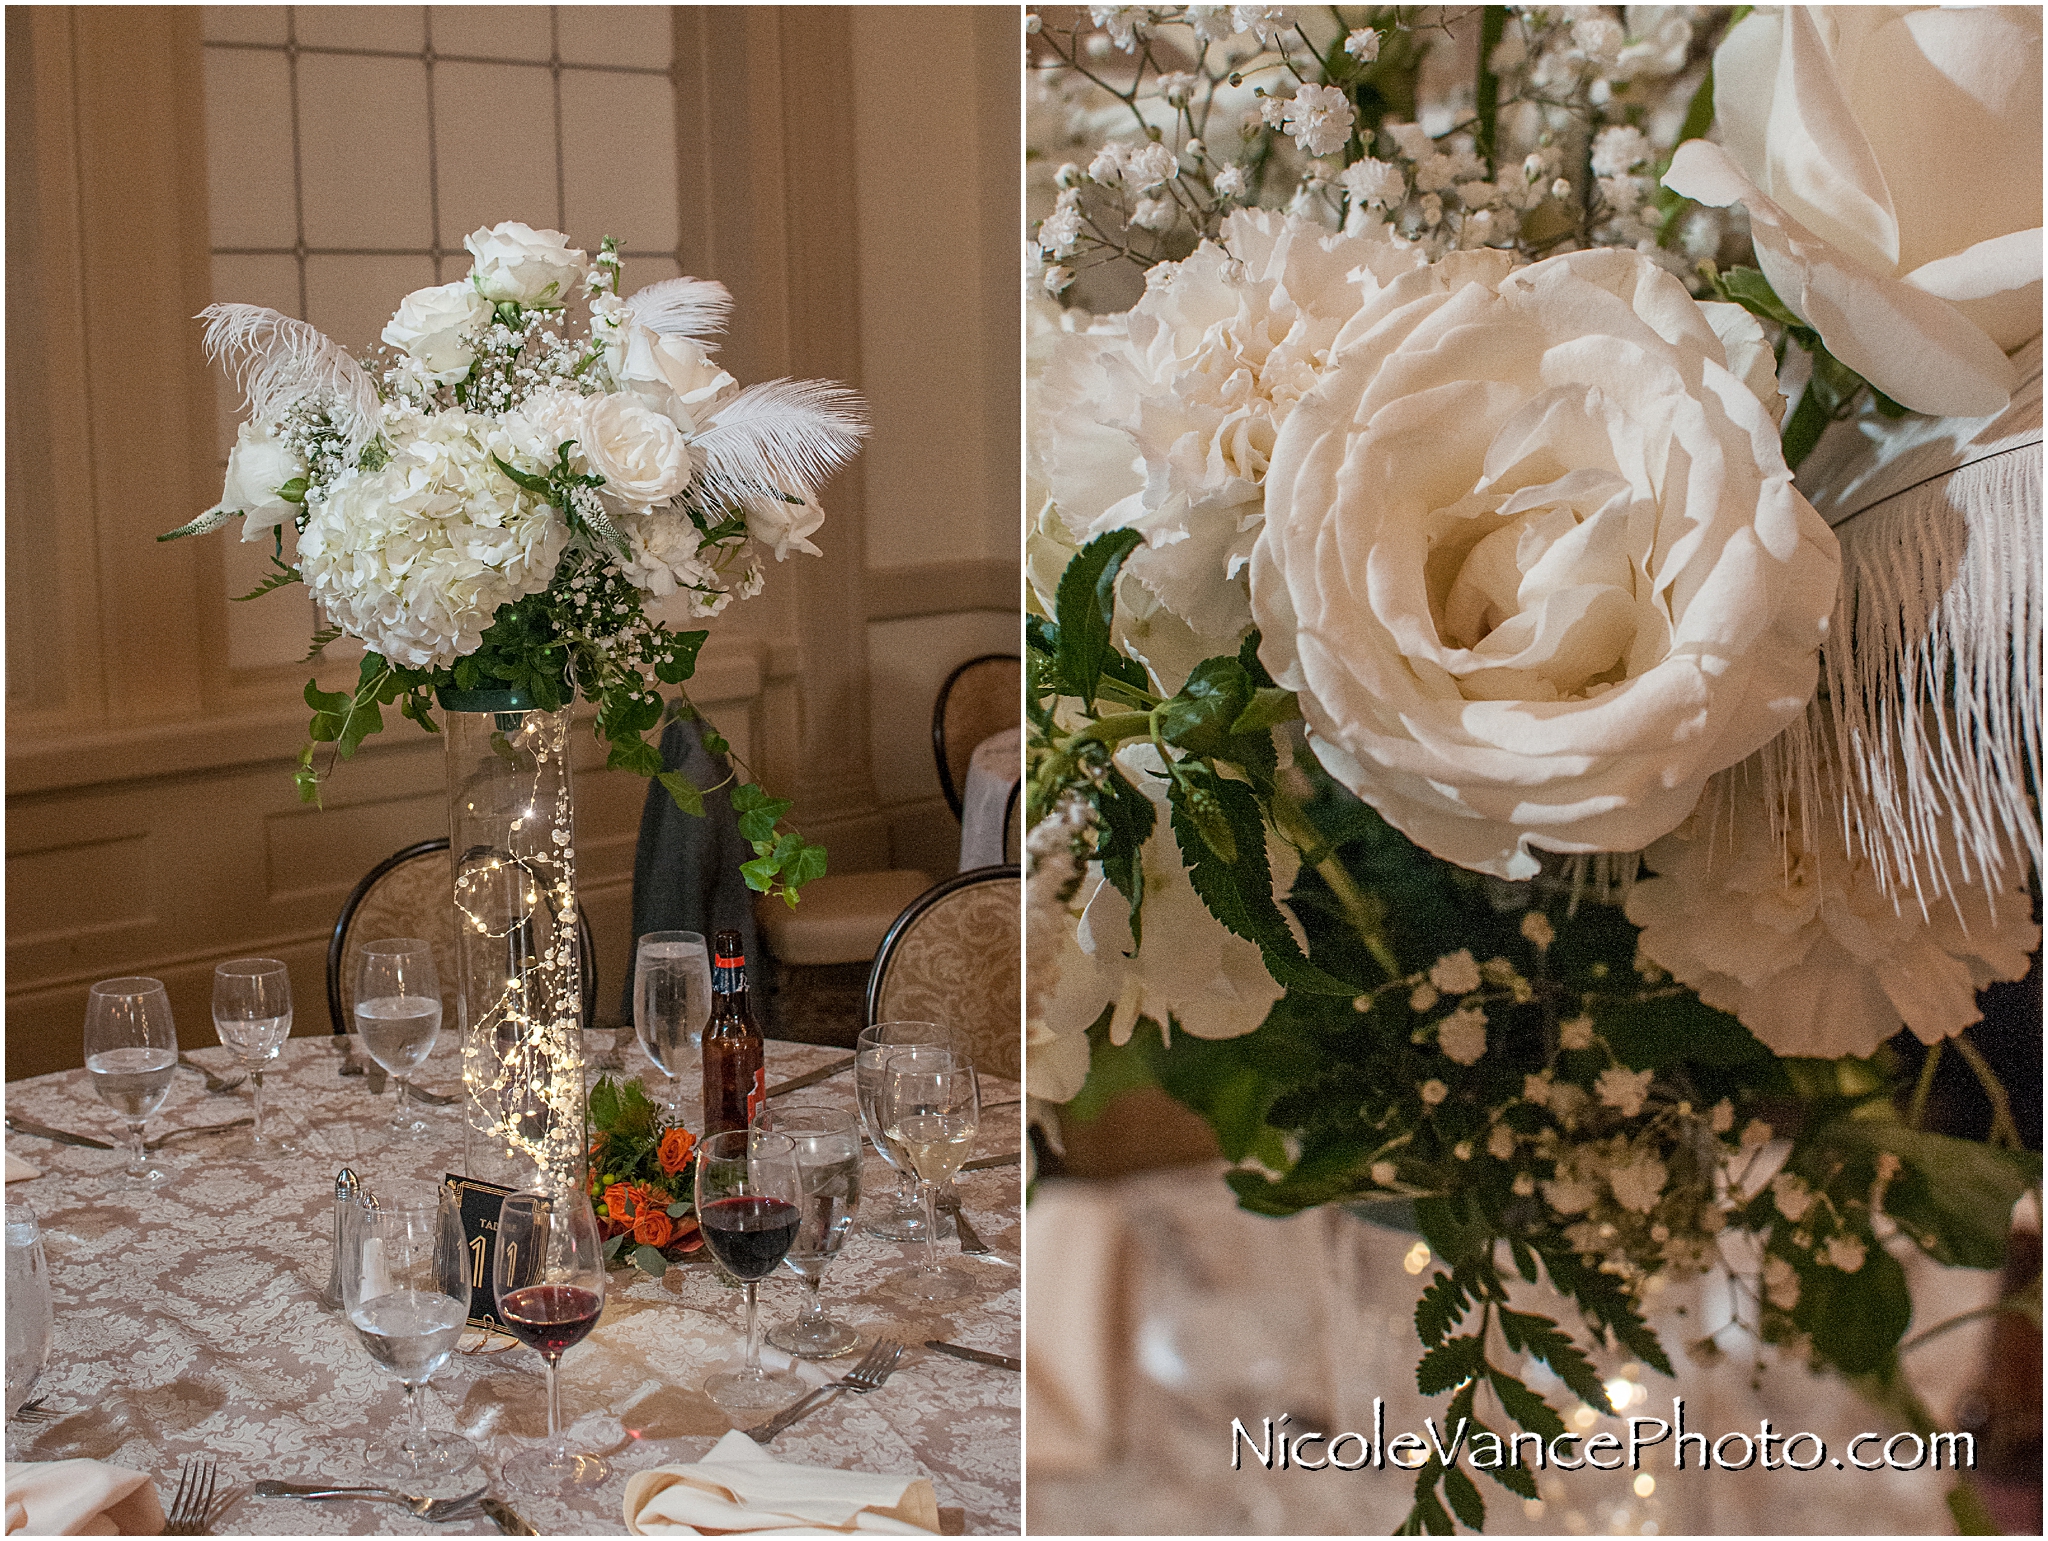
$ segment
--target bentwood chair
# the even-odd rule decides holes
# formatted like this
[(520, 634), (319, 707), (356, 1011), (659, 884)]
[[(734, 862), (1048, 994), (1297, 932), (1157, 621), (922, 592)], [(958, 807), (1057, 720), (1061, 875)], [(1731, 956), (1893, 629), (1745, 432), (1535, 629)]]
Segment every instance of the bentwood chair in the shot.
[[(419, 937), (430, 943), (444, 988), (456, 981), (452, 876), (448, 859), (449, 839), (442, 837), (408, 846), (379, 862), (360, 881), (344, 903), (330, 939), (326, 968), (326, 991), (333, 1033), (347, 1032), (353, 1004), (357, 957), (366, 942), (389, 937)], [(578, 913), (582, 1021), (586, 1026), (593, 1022), (598, 992), (595, 949), (586, 913)]]
[(962, 815), (968, 768), (975, 747), (994, 733), (1017, 726), (1021, 720), (1021, 657), (1013, 653), (991, 653), (973, 657), (956, 667), (942, 684), (935, 702), (932, 723), (933, 748), (942, 793), (956, 818)]
[(869, 975), (866, 1022), (902, 1020), (939, 1022), (966, 1034), (977, 1068), (1003, 1078), (1022, 1079), (1021, 874), (1017, 864), (973, 868), (934, 885), (906, 906), (882, 942)]

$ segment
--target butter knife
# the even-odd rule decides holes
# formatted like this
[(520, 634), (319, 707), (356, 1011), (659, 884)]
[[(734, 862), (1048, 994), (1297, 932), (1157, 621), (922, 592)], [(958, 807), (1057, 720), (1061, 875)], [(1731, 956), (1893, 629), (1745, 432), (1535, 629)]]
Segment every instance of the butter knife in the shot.
[(86, 1148), (105, 1150), (111, 1150), (115, 1148), (111, 1143), (94, 1138), (53, 1128), (22, 1116), (8, 1115), (5, 1119), (5, 1127), (10, 1131)]
[(1015, 1164), (1020, 1160), (1020, 1151), (1014, 1150), (1009, 1152), (972, 1159), (964, 1163), (959, 1170), (964, 1172), (992, 1169)]
[(817, 1084), (844, 1072), (855, 1065), (857, 1056), (850, 1055), (810, 1072), (778, 1083), (768, 1088), (765, 1095), (768, 1099)]
[(508, 1505), (494, 1498), (487, 1497), (479, 1501), (479, 1506), (504, 1535), (537, 1535), (536, 1529)]
[(938, 1340), (926, 1340), (924, 1346), (929, 1349), (968, 1361), (985, 1364), (1015, 1372), (1021, 1372), (1022, 1364), (1020, 1360)]

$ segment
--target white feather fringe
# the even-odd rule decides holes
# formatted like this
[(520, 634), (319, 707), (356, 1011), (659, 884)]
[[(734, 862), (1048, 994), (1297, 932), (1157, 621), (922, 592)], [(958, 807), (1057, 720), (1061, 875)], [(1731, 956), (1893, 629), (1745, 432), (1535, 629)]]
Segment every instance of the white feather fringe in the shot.
[(641, 324), (658, 333), (686, 337), (700, 342), (723, 331), (733, 304), (732, 296), (723, 284), (714, 281), (681, 276), (645, 286), (625, 301), (626, 308)]
[(267, 307), (243, 304), (216, 304), (201, 311), (200, 318), (209, 322), (203, 341), (209, 360), (225, 364), (244, 392), (251, 416), (267, 428), (298, 402), (319, 398), (344, 438), (347, 458), (351, 463), (379, 430), (379, 399), (372, 379), (344, 349), (313, 327)]
[(691, 446), (702, 462), (701, 494), (711, 499), (743, 504), (759, 499), (768, 488), (813, 499), (820, 484), (852, 457), (867, 429), (861, 397), (848, 387), (828, 382), (781, 380), (749, 386), (725, 402)]

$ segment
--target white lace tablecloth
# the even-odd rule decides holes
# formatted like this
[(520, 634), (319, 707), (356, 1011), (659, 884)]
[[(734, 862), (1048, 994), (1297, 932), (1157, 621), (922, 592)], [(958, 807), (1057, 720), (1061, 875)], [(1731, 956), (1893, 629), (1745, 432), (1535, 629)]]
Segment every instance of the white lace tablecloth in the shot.
[[(355, 1485), (388, 1480), (364, 1455), (404, 1413), (401, 1387), (317, 1299), (329, 1273), (333, 1177), (345, 1163), (374, 1183), (460, 1170), (460, 1107), (433, 1110), (446, 1138), (399, 1143), (385, 1135), (394, 1097), (340, 1076), (336, 1042), (298, 1037), (266, 1078), (266, 1113), (302, 1150), (270, 1166), (248, 1159), (247, 1128), (171, 1142), (158, 1156), (175, 1164), (175, 1179), (140, 1200), (104, 1188), (122, 1157), (9, 1132), (6, 1145), (43, 1174), (7, 1187), (7, 1201), (32, 1203), (43, 1227), (56, 1309), (51, 1362), (35, 1393), (65, 1415), (49, 1426), (16, 1426), (22, 1460), (93, 1458), (153, 1473), (168, 1505), (181, 1459), (202, 1452), (218, 1459), (223, 1485), (270, 1478)], [(958, 1183), (968, 1218), (1007, 1262), (960, 1257), (949, 1234), (940, 1249), (973, 1286), (963, 1300), (925, 1307), (895, 1288), (915, 1249), (855, 1231), (824, 1281), (827, 1310), (861, 1330), (913, 1344), (887, 1386), (866, 1397), (841, 1397), (776, 1440), (770, 1453), (788, 1462), (928, 1477), (943, 1509), (962, 1510), (967, 1533), (1015, 1533), (1020, 1526), (1020, 1377), (924, 1350), (929, 1338), (1020, 1356), (1019, 1168), (964, 1174)], [(615, 1472), (584, 1500), (558, 1501), (503, 1493), (498, 1467), (546, 1427), (543, 1361), (524, 1347), (455, 1359), (426, 1390), (430, 1425), (458, 1428), (485, 1450), (484, 1478), (543, 1534), (623, 1534), (622, 1489), (633, 1471), (703, 1457), (729, 1421), (698, 1389), (706, 1376), (738, 1359), (743, 1329), (742, 1295), (705, 1263), (675, 1268), (660, 1282), (634, 1268), (613, 1271), (601, 1324), (562, 1361), (563, 1408), (582, 1447), (607, 1453)], [(218, 1526), (220, 1534), (496, 1533), (484, 1519), (431, 1527), (392, 1504), (244, 1499)], [(79, 1070), (8, 1084), (8, 1112), (117, 1142), (120, 1128)], [(183, 1074), (148, 1133), (221, 1122), (248, 1111), (248, 1091), (207, 1095), (198, 1076)], [(771, 1041), (766, 1058), (771, 1085), (844, 1055), (836, 1049)], [(760, 1287), (765, 1323), (793, 1316), (802, 1284), (782, 1271)], [(985, 1111), (978, 1152), (1018, 1148), (1018, 1108)], [(439, 1092), (459, 1091), (459, 1053), (447, 1034), (418, 1081)], [(850, 1071), (799, 1094), (852, 1105)], [(845, 1374), (858, 1356), (796, 1367), (813, 1384)], [(879, 1196), (894, 1177), (870, 1150), (863, 1173), (868, 1195)], [(1014, 1084), (984, 1076), (984, 1098), (999, 1105), (1018, 1094)], [(231, 1063), (218, 1048), (196, 1056), (220, 1072)]]

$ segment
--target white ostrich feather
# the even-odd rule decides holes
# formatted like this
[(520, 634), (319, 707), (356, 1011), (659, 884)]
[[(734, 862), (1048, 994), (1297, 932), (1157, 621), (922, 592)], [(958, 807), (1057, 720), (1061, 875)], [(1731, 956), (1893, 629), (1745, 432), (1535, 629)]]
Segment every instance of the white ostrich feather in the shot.
[(216, 304), (199, 313), (209, 323), (203, 341), (209, 359), (224, 364), (245, 394), (251, 417), (265, 426), (273, 426), (281, 414), (304, 400), (319, 399), (345, 440), (347, 457), (351, 462), (378, 433), (379, 399), (373, 380), (347, 352), (312, 326), (260, 305)]
[(625, 301), (626, 308), (640, 323), (655, 332), (701, 341), (724, 330), (733, 302), (730, 292), (719, 282), (688, 277), (663, 280), (640, 289)]
[(768, 489), (813, 498), (819, 485), (852, 457), (867, 430), (862, 399), (850, 388), (830, 382), (778, 380), (747, 387), (721, 406), (706, 431), (693, 441), (693, 449), (702, 462), (701, 492), (715, 501), (742, 503), (758, 498)]

